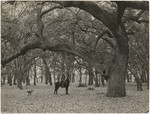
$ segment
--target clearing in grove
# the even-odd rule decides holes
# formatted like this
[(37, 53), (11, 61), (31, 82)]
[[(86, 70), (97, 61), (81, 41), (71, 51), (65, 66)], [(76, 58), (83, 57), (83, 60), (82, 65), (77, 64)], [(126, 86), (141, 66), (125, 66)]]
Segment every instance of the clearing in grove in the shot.
[[(70, 84), (69, 91), (69, 95), (65, 95), (65, 89), (63, 88), (59, 88), (58, 93), (58, 95), (54, 94), (54, 85), (46, 85), (41, 83), (36, 86), (33, 85), (27, 86), (27, 90), (24, 84), (23, 86), (24, 90), (18, 90), (17, 86), (12, 85), (14, 86), (4, 85), (1, 89), (1, 110), (2, 112), (13, 113), (72, 113), (70, 112), (77, 113), (110, 113), (108, 112), (115, 113), (141, 113), (148, 112), (149, 110), (149, 91), (147, 88), (146, 84), (143, 85), (143, 91), (137, 91), (135, 83), (131, 82), (132, 83), (126, 83), (126, 87), (127, 95), (126, 97), (116, 98), (112, 98), (106, 97), (106, 95), (107, 87), (96, 87), (92, 86), (84, 87), (77, 87), (77, 84), (73, 83)], [(32, 89), (34, 90), (32, 94), (31, 95), (27, 95), (27, 91)], [(88, 90), (89, 87), (94, 88), (94, 90)]]

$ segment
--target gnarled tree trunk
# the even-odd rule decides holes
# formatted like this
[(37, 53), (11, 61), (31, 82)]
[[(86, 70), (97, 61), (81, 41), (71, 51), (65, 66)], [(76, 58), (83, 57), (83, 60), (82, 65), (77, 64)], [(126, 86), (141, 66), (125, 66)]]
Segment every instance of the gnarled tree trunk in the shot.
[(16, 82), (17, 78), (15, 73), (14, 75), (13, 84), (16, 85), (17, 85)]
[(11, 87), (12, 85), (12, 74), (10, 74), (12, 73), (8, 74), (8, 83)]
[(45, 58), (42, 58), (43, 62), (45, 66), (45, 83), (48, 84), (48, 80), (51, 86), (52, 84), (51, 72), (50, 72), (46, 61)]
[(3, 76), (3, 80), (1, 84), (4, 85), (5, 85), (5, 78), (6, 80), (5, 76), (7, 75), (3, 74), (2, 78)]
[(17, 84), (19, 88), (19, 89), (23, 89), (22, 86), (22, 80), (23, 80), (22, 76), (17, 75)]
[(26, 85), (30, 85), (29, 72), (28, 70), (26, 73)]
[(99, 87), (98, 81), (98, 77), (97, 70), (95, 70), (95, 87)]
[(93, 83), (94, 77), (93, 70), (93, 69), (89, 64), (88, 69), (89, 77), (89, 81), (88, 85), (92, 85)]
[(79, 77), (80, 75), (79, 80), (79, 86), (81, 86), (82, 82), (82, 67), (80, 65), (79, 72)]
[(108, 82), (107, 92), (107, 96), (112, 97), (124, 97), (126, 95), (125, 86), (125, 78), (127, 74), (127, 69), (126, 71), (127, 67), (125, 59), (124, 61), (124, 56), (121, 56), (118, 52), (119, 56), (118, 54), (117, 58), (115, 58), (115, 62), (113, 66), (112, 68), (111, 66), (111, 68), (108, 75), (110, 75), (110, 77), (107, 82)]
[(75, 81), (75, 73), (73, 71), (72, 76), (72, 83), (76, 82)]
[(125, 83), (125, 78), (127, 75), (127, 71), (128, 55), (129, 51), (128, 46), (128, 38), (127, 38), (125, 30), (123, 24), (120, 23), (120, 24), (116, 26), (116, 30), (113, 31), (113, 33), (116, 39), (116, 46), (114, 51), (115, 51), (114, 59), (114, 63), (111, 67), (108, 72), (109, 77), (110, 77), (107, 81), (108, 83), (107, 92), (106, 96), (111, 97), (122, 97), (126, 96)]
[(36, 69), (36, 61), (35, 59), (34, 71), (34, 84), (36, 87), (36, 80), (37, 76)]
[(53, 72), (54, 80), (54, 84), (56, 82), (56, 78), (55, 74), (56, 70), (56, 61), (54, 61), (54, 65)]

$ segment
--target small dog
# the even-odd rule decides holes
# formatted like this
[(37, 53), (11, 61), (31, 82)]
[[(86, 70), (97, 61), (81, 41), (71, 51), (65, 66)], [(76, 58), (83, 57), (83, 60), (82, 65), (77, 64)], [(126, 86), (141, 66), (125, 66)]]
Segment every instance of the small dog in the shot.
[(89, 86), (88, 90), (96, 90), (94, 88), (90, 88)]
[(26, 94), (31, 95), (33, 91), (33, 90), (31, 90), (26, 92), (28, 93)]

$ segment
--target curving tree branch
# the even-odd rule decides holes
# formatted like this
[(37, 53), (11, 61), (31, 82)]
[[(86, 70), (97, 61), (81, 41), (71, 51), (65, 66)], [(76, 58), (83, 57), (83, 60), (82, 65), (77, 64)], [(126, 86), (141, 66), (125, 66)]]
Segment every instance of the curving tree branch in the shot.
[(40, 40), (45, 40), (45, 38), (43, 34), (43, 30), (44, 26), (42, 22), (42, 17), (47, 13), (54, 10), (55, 9), (59, 9), (57, 8), (61, 9), (63, 7), (59, 6), (56, 6), (46, 10), (42, 12), (43, 6), (44, 5), (39, 5), (37, 9), (37, 21), (38, 29), (38, 33), (35, 35), (40, 38), (38, 39)]
[(121, 1), (126, 5), (124, 6), (136, 9), (149, 10), (149, 2), (147, 1)]
[(124, 12), (126, 8), (126, 7), (122, 1), (117, 1), (116, 4), (118, 5), (117, 12), (117, 23), (120, 24), (121, 22), (121, 20), (123, 16)]
[[(3, 66), (14, 59), (24, 54), (28, 51), (32, 49), (36, 49), (38, 48), (46, 50), (55, 51), (62, 51), (67, 52), (72, 54), (77, 55), (82, 58), (86, 59), (87, 61), (89, 60), (93, 62), (94, 60), (95, 62), (93, 63), (98, 63), (94, 65), (101, 67), (100, 64), (101, 63), (96, 61), (101, 59), (96, 57), (98, 56), (94, 53), (91, 54), (91, 52), (85, 52), (81, 50), (77, 47), (72, 46), (63, 44), (52, 45), (48, 45), (42, 44), (46, 42), (36, 42), (34, 43), (29, 44), (21, 49), (21, 51), (12, 56), (5, 60), (2, 60), (1, 63)], [(101, 21), (107, 27), (113, 32), (116, 24), (116, 20), (115, 15), (112, 14), (107, 11), (106, 11), (101, 8), (96, 4), (90, 1), (81, 1), (77, 2), (73, 1), (64, 1), (66, 2), (58, 1), (54, 1), (54, 2), (59, 4), (65, 7), (76, 7), (81, 9), (85, 11), (90, 13), (92, 15), (97, 19)], [(148, 2), (131, 2), (127, 1), (129, 2), (124, 2), (124, 3), (126, 7), (130, 7), (138, 9), (148, 10)], [(43, 9), (39, 7), (38, 13), (38, 17), (37, 19), (39, 26), (39, 32), (43, 33), (43, 25), (41, 22), (41, 16), (47, 13), (49, 12), (47, 11), (51, 11), (50, 9), (42, 13), (41, 10)], [(119, 39), (118, 42), (121, 42)], [(124, 41), (123, 43), (125, 43)]]
[(52, 11), (56, 9), (62, 9), (64, 7), (60, 6), (56, 6), (51, 8), (50, 8), (40, 13), (40, 18), (41, 18), (47, 13)]
[(124, 23), (129, 20), (135, 21), (136, 22), (140, 24), (140, 23), (144, 22), (145, 23), (149, 23), (149, 20), (141, 19), (140, 20), (141, 15), (146, 11), (142, 10), (136, 15), (130, 15), (126, 18), (123, 20), (123, 24)]
[[(120, 23), (123, 16), (124, 12), (127, 7), (135, 8), (136, 9), (149, 10), (149, 3), (146, 1), (137, 1), (139, 2), (135, 1), (131, 1), (133, 2), (127, 1), (115, 1), (115, 2), (117, 5), (118, 6), (117, 11), (117, 23), (119, 24)], [(136, 19), (138, 18), (139, 18), (139, 17), (143, 12), (143, 11), (138, 14), (140, 15), (137, 15), (137, 18), (133, 17), (130, 19), (134, 19), (133, 20), (138, 22), (139, 23), (143, 22), (141, 21)], [(142, 21), (144, 22), (146, 21)]]
[(40, 44), (41, 46), (40, 42), (33, 42), (35, 43), (31, 43), (25, 46), (17, 53), (12, 56), (11, 56), (4, 60), (1, 60), (1, 63), (3, 67), (8, 63), (18, 57), (25, 54), (26, 53), (30, 50), (40, 48)]
[(104, 38), (101, 38), (104, 40), (109, 44), (112, 49), (115, 49), (115, 45), (108, 39)]
[(61, 5), (65, 7), (76, 7), (81, 9), (89, 13), (97, 19), (101, 21), (107, 28), (108, 26), (108, 29), (113, 30), (114, 28), (114, 24), (116, 24), (116, 22), (115, 15), (108, 12), (109, 11), (104, 10), (97, 5), (96, 3), (89, 1), (77, 1), (79, 2), (75, 1), (62, 1), (64, 2), (60, 1), (53, 1), (56, 3)]
[(115, 2), (117, 4), (119, 4), (124, 7), (127, 7), (136, 9), (149, 10), (149, 2), (147, 1), (112, 1)]
[(113, 36), (110, 31), (106, 30), (107, 31), (103, 31), (102, 34), (98, 35), (97, 40), (96, 38), (96, 42), (94, 46), (94, 51), (95, 51), (98, 43), (100, 39), (101, 38), (106, 41), (106, 42), (110, 44), (110, 45), (114, 50), (114, 46), (112, 42), (107, 39), (103, 38), (102, 37), (106, 34), (111, 38), (113, 38)]
[[(62, 44), (58, 43), (59, 44), (46, 43), (38, 42), (34, 42), (36, 43), (32, 43), (25, 46), (20, 50), (22, 51), (20, 51), (12, 56), (11, 56), (4, 60), (1, 60), (1, 63), (3, 67), (8, 63), (18, 57), (25, 54), (26, 53), (30, 50), (35, 49), (39, 49), (52, 51), (59, 52), (65, 52), (69, 54), (77, 56), (83, 59), (88, 62), (90, 62), (93, 66), (93, 67), (97, 68), (101, 68), (103, 66), (100, 64), (104, 63), (101, 61), (102, 59), (99, 55), (98, 57), (96, 53), (85, 50), (83, 50), (79, 47), (72, 44), (64, 44), (66, 43)], [(47, 45), (42, 45), (45, 44)]]

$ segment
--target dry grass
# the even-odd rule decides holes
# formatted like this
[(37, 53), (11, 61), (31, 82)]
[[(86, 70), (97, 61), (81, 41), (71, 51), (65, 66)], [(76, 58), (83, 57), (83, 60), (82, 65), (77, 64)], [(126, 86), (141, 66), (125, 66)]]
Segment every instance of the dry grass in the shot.
[[(13, 113), (47, 113), (68, 113), (66, 112), (71, 113), (71, 112), (78, 113), (88, 112), (89, 113), (119, 113), (123, 112), (126, 113), (128, 112), (133, 113), (131, 112), (137, 113), (148, 112), (149, 108), (149, 91), (146, 86), (143, 87), (144, 91), (138, 91), (137, 92), (135, 83), (127, 83), (127, 87), (126, 88), (127, 92), (127, 96), (122, 98), (109, 98), (105, 96), (106, 94), (106, 87), (99, 87), (94, 89), (96, 90), (88, 90), (88, 87), (82, 87), (84, 88), (77, 87), (77, 84), (71, 84), (69, 91), (70, 95), (65, 95), (65, 89), (59, 89), (58, 94), (59, 95), (53, 94), (54, 90), (54, 85), (52, 86), (47, 85), (43, 84), (39, 84), (36, 86), (31, 85), (26, 89), (19, 91), (16, 86), (9, 87), (11, 86), (6, 85), (1, 88), (1, 108), (2, 112)], [(35, 90), (31, 96), (27, 96), (27, 90), (31, 90), (31, 89)]]

